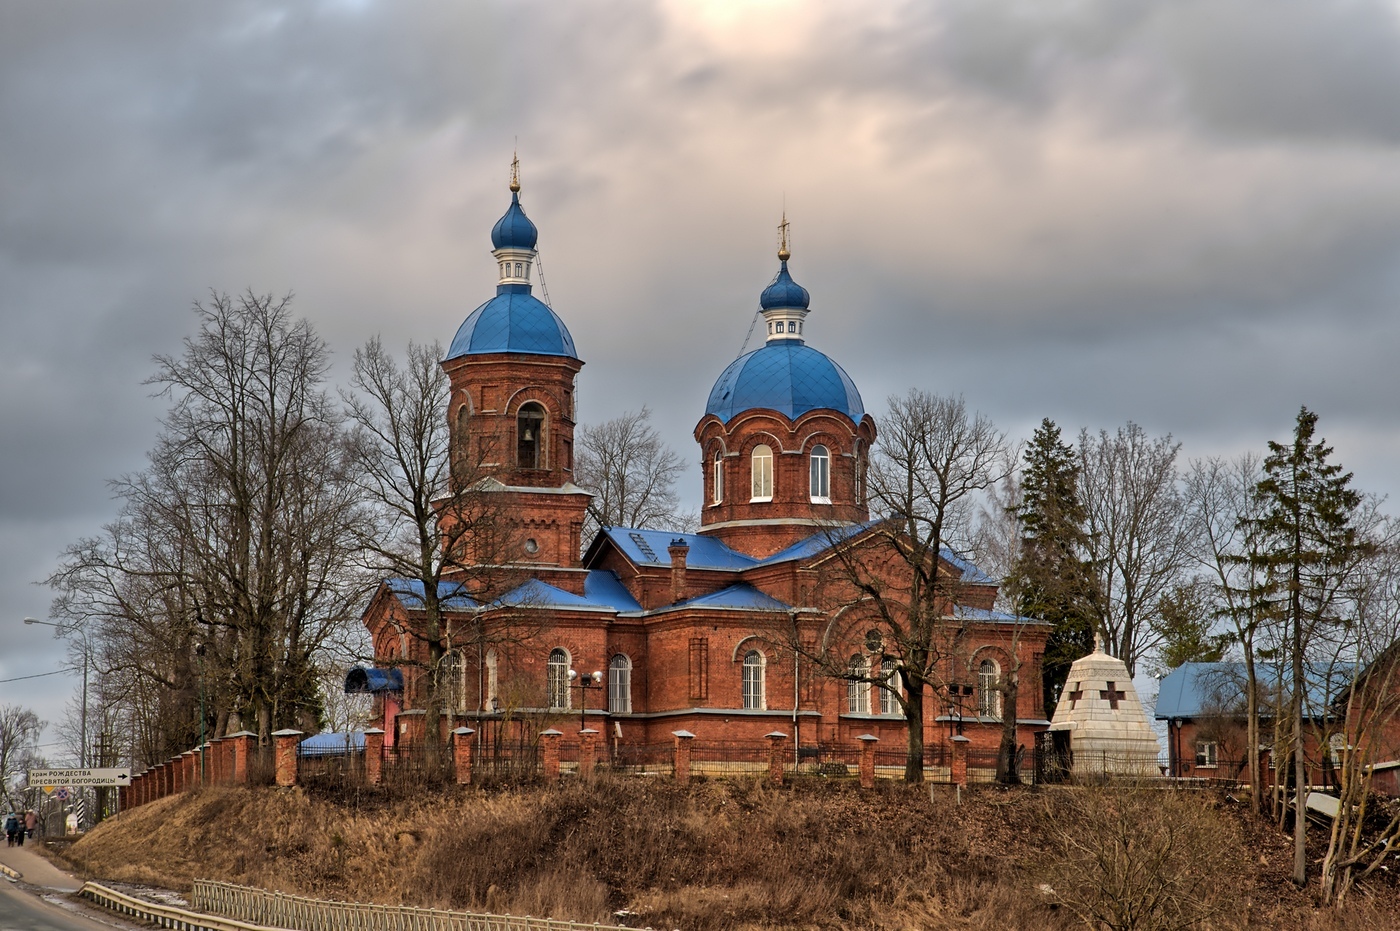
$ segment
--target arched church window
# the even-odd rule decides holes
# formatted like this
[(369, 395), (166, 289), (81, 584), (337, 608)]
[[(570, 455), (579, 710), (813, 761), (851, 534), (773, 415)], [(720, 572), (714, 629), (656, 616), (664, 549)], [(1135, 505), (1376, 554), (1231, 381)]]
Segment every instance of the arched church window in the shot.
[(724, 499), (724, 484), (723, 453), (721, 449), (716, 449), (713, 456), (712, 475), (712, 503), (717, 504), (722, 503)]
[(519, 278), (523, 276), (523, 266), (521, 262), (516, 262), (514, 267), (515, 269), (515, 277)]
[(542, 406), (534, 401), (521, 406), (517, 416), (517, 463), (520, 468), (529, 469), (545, 468), (543, 435), (545, 420), (545, 412)]
[(997, 687), (1000, 673), (997, 665), (992, 659), (983, 659), (979, 665), (978, 674), (978, 707), (979, 715), (985, 717), (1000, 717), (1001, 710), (1000, 693)]
[(881, 671), (883, 682), (880, 691), (880, 714), (885, 715), (894, 715), (900, 713), (898, 693), (902, 685), (902, 679), (896, 670), (894, 659), (885, 659), (881, 665)]
[(797, 325), (795, 321), (788, 321), (787, 328), (787, 332), (791, 333), (795, 333), (797, 329)]
[(498, 657), (497, 652), (493, 649), (487, 651), (485, 656), (486, 676), (486, 687), (482, 702), (483, 708), (491, 707), (493, 700), (499, 699)]
[(763, 654), (756, 650), (746, 653), (743, 662), (743, 671), (742, 688), (743, 708), (747, 710), (765, 710), (764, 680), (765, 662)]
[(767, 445), (760, 444), (752, 452), (751, 468), (752, 480), (751, 501), (771, 501), (773, 494), (773, 452)]
[(466, 659), (460, 651), (454, 650), (446, 653), (439, 662), (438, 690), (443, 699), (446, 711), (451, 714), (461, 713), (467, 710), (466, 689)]
[(570, 665), (570, 657), (568, 652), (562, 648), (556, 648), (549, 654), (546, 680), (548, 706), (553, 709), (568, 709), (570, 705), (570, 694), (568, 673)]
[(855, 446), (853, 459), (854, 465), (854, 481), (853, 485), (854, 499), (857, 504), (862, 505), (866, 503), (865, 497), (866, 493), (864, 463), (862, 446), (858, 440)]
[(810, 495), (813, 502), (822, 503), (830, 503), (830, 457), (828, 449), (823, 445), (817, 445), (812, 448), (809, 459), (810, 467)]
[(613, 714), (630, 714), (632, 710), (631, 693), (631, 684), (632, 662), (625, 654), (616, 654), (609, 663), (609, 674), (608, 711)]
[(869, 669), (869, 660), (862, 654), (857, 653), (851, 657), (848, 667), (848, 673), (852, 678), (848, 680), (847, 690), (848, 712), (852, 714), (865, 714), (869, 712), (869, 683), (858, 678), (867, 676)]

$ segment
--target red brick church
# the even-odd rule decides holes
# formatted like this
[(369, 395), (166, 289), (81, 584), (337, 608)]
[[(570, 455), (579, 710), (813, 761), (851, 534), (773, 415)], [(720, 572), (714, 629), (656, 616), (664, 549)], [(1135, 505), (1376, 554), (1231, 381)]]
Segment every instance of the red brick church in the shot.
[[(449, 411), (454, 460), (474, 457), (492, 469), (476, 486), (493, 496), (512, 552), (490, 558), (517, 573), (513, 590), (486, 598), (473, 589), (469, 571), (443, 580), (445, 656), (436, 673), (451, 725), (481, 728), (508, 718), (518, 726), (558, 728), (571, 738), (583, 723), (602, 734), (609, 753), (670, 744), (675, 731), (689, 731), (701, 745), (746, 747), (779, 730), (809, 759), (852, 759), (866, 733), (880, 737), (880, 750), (903, 752), (907, 730), (897, 697), (898, 676), (872, 682), (842, 678), (807, 654), (830, 620), (836, 547), (857, 546), (872, 527), (863, 479), (877, 430), (852, 379), (832, 359), (805, 343), (810, 294), (789, 275), (787, 245), (779, 251), (780, 269), (761, 297), (766, 343), (723, 368), (694, 430), (704, 478), (699, 533), (607, 526), (590, 541), (581, 540), (592, 494), (573, 482), (576, 377), (583, 365), (564, 321), (531, 291), (537, 233), (512, 182), (511, 204), (491, 232), (499, 274), (497, 294), (465, 318), (442, 364), (452, 383)], [(937, 749), (958, 729), (977, 747), (995, 747), (1001, 731), (999, 680), (1014, 658), (1020, 671), (1019, 741), (1028, 747), (1046, 726), (1039, 672), (1045, 630), (994, 610), (996, 581), (946, 551), (941, 569), (962, 579), (956, 617), (961, 647), (947, 664), (946, 687), (925, 701), (925, 745)], [(392, 578), (383, 582), (363, 617), (373, 639), (376, 669), (352, 671), (366, 689), (377, 689), (387, 742), (413, 742), (421, 733), (428, 669), (420, 584)], [(862, 633), (830, 648), (868, 679), (889, 667), (876, 631)]]

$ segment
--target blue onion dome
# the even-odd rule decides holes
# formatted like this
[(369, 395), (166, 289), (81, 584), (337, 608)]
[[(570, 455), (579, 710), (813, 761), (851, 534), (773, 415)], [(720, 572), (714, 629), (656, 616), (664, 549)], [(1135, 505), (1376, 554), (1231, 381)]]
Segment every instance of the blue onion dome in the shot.
[(864, 415), (863, 403), (855, 384), (841, 367), (824, 354), (795, 339), (774, 340), (758, 349), (742, 356), (727, 367), (714, 385), (707, 402), (706, 414), (714, 414), (726, 423), (744, 411), (754, 409), (772, 409), (793, 420), (812, 410), (832, 409), (859, 423)]
[(505, 352), (578, 358), (573, 340), (562, 320), (546, 305), (531, 294), (529, 285), (499, 285), (497, 295), (473, 311), (463, 323), (453, 339), (446, 358), (451, 359), (470, 354), (500, 353)]
[(786, 259), (783, 259), (779, 271), (772, 282), (761, 294), (760, 305), (763, 310), (776, 309), (808, 309), (810, 302), (810, 296), (808, 291), (793, 280), (789, 273)]
[(493, 227), (491, 235), (493, 249), (511, 248), (535, 250), (538, 236), (538, 230), (525, 214), (520, 204), (518, 192), (513, 190), (511, 206)]

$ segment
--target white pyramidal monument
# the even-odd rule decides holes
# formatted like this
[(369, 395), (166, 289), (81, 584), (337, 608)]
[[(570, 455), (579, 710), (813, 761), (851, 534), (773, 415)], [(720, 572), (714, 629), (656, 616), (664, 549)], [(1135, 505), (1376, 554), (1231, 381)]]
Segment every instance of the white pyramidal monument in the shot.
[(1125, 665), (1121, 660), (1103, 652), (1101, 640), (1096, 636), (1093, 652), (1072, 664), (1050, 727), (1053, 745), (1061, 754), (1067, 749), (1072, 755), (1071, 772), (1076, 776), (1109, 775), (1160, 776), (1158, 761), (1160, 747)]

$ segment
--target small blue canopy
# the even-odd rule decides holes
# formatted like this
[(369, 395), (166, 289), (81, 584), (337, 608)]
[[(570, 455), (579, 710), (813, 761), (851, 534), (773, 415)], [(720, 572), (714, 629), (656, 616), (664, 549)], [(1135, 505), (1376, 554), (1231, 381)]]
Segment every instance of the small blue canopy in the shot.
[(402, 672), (398, 668), (384, 669), (372, 667), (354, 667), (347, 673), (344, 689), (345, 694), (374, 693), (393, 691), (402, 691), (404, 687)]

